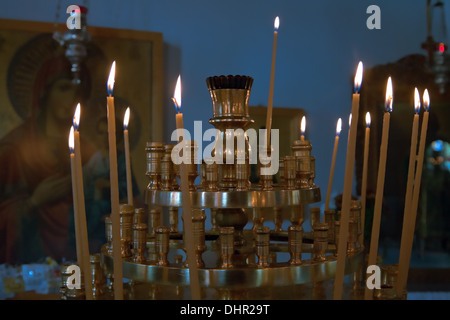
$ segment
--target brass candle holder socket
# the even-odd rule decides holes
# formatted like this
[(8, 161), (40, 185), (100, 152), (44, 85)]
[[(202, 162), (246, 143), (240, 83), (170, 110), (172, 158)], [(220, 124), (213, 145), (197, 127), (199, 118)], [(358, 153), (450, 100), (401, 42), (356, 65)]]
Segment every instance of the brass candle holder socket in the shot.
[(170, 232), (173, 233), (178, 233), (178, 207), (169, 207), (169, 218)]
[(233, 268), (232, 258), (234, 253), (234, 227), (222, 227), (219, 231), (220, 252), (221, 262), (221, 268)]
[(165, 152), (165, 144), (158, 142), (147, 142), (146, 149), (145, 147), (146, 152), (146, 156), (147, 166), (146, 176), (150, 179), (147, 187), (148, 190), (159, 190), (161, 181), (161, 159)]
[(313, 253), (313, 257), (314, 261), (325, 261), (326, 259), (326, 251), (328, 247), (328, 225), (324, 223), (317, 223), (314, 225), (313, 238), (314, 236)]
[(100, 254), (94, 254), (90, 256), (90, 267), (92, 282), (92, 295), (94, 300), (101, 299), (105, 293), (106, 285), (106, 280), (101, 262)]
[(121, 254), (123, 258), (127, 258), (132, 255), (131, 250), (131, 243), (133, 238), (132, 233), (132, 228), (134, 211), (134, 207), (130, 205), (126, 204), (122, 204), (119, 209), (120, 213), (120, 234), (121, 250)]
[(209, 163), (206, 163), (206, 191), (218, 191), (219, 172), (219, 167), (217, 163), (213, 162)]
[(172, 151), (175, 146), (175, 145), (174, 145), (169, 144), (165, 145), (164, 153), (164, 157), (170, 158), (172, 161), (172, 181), (171, 190), (179, 190), (179, 185), (177, 180), (176, 178), (178, 174), (179, 176), (179, 166), (174, 164), (172, 158)]
[(151, 209), (149, 213), (148, 222), (148, 232), (150, 235), (154, 235), (156, 227), (162, 225), (161, 220), (161, 212), (157, 209)]
[(161, 160), (161, 180), (160, 189), (165, 191), (169, 191), (173, 189), (173, 180), (175, 179), (176, 173), (175, 175), (174, 165), (172, 160), (171, 157), (166, 154)]
[[(205, 238), (205, 223), (206, 217), (205, 213), (203, 209), (194, 209), (192, 215), (192, 228), (193, 242), (195, 254), (195, 260), (198, 268), (204, 268), (205, 265), (202, 257), (203, 253), (206, 249)], [(188, 260), (187, 258), (184, 265), (187, 269), (189, 267)], [(186, 247), (184, 249), (187, 255)], [(186, 236), (185, 232), (183, 236)]]
[(296, 188), (296, 166), (295, 157), (293, 156), (286, 156), (284, 159), (284, 180), (285, 188), (289, 190), (297, 189)]
[(244, 162), (245, 163), (239, 163), (239, 162), (235, 165), (236, 171), (236, 191), (243, 191), (248, 190), (249, 186), (249, 172), (248, 170), (249, 168), (248, 164)]
[(302, 226), (298, 225), (291, 225), (288, 229), (288, 245), (289, 249), (290, 257), (289, 263), (292, 265), (301, 265), (302, 263), (302, 254), (303, 234), (303, 230)]
[(133, 224), (144, 223), (146, 223), (146, 215), (145, 217), (146, 212), (144, 208), (135, 208), (133, 218)]
[(168, 256), (169, 248), (170, 234), (170, 230), (168, 227), (164, 226), (158, 226), (155, 230), (155, 246), (156, 250), (155, 250), (158, 257), (157, 265), (162, 266), (168, 266), (169, 264), (167, 256)]
[(145, 252), (146, 254), (147, 232), (148, 228), (146, 224), (142, 223), (138, 223), (133, 225), (133, 247), (132, 254), (133, 252), (133, 257), (132, 261), (138, 263), (145, 263), (146, 261)]
[(270, 241), (270, 230), (268, 226), (263, 227), (256, 230), (256, 237), (255, 241), (256, 249), (256, 254), (258, 258), (257, 267), (260, 268), (265, 268), (269, 267)]
[(312, 147), (310, 141), (306, 140), (302, 141), (303, 140), (296, 140), (291, 147), (292, 153), (295, 158), (296, 174), (297, 181), (296, 182), (298, 188), (310, 188), (310, 181), (312, 173), (311, 172), (311, 151)]

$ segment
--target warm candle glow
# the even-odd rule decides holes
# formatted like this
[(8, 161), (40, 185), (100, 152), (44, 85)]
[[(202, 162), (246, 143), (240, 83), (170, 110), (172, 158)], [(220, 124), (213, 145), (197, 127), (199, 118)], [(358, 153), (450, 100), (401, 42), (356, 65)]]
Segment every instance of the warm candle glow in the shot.
[(354, 92), (357, 93), (360, 91), (362, 80), (363, 70), (363, 66), (362, 62), (359, 62), (357, 69), (357, 70), (354, 81)]
[(337, 133), (335, 134), (339, 136), (342, 128), (342, 120), (340, 117), (337, 122), (336, 132)]
[(107, 84), (108, 93), (111, 97), (113, 94), (115, 78), (115, 72), (116, 64), (115, 60), (112, 64)]
[(355, 170), (355, 153), (359, 111), (360, 97), (359, 91), (361, 87), (363, 71), (363, 66), (362, 62), (359, 62), (354, 81), (354, 92), (352, 96), (352, 105), (349, 120), (349, 125), (347, 145), (347, 150), (342, 198), (340, 225), (338, 244), (336, 248), (336, 252), (338, 256), (335, 274), (333, 294), (334, 299), (341, 299), (344, 285), (344, 279), (346, 260), (346, 255), (348, 238), (350, 213), (352, 194), (353, 175)]
[[(413, 196), (414, 184), (415, 186), (417, 180), (415, 176), (417, 157), (416, 155), (417, 151), (417, 145), (419, 125), (420, 101), (419, 93), (417, 88), (414, 89), (414, 104), (415, 112), (413, 120), (412, 129), (409, 162), (406, 187), (403, 218), (403, 222), (398, 269), (398, 278), (396, 284), (396, 289), (399, 296), (403, 294), (403, 290), (407, 276), (407, 270), (409, 267), (408, 248), (412, 242), (410, 235), (410, 227), (413, 213), (411, 209), (411, 200)], [(414, 231), (414, 226), (412, 230)]]
[(68, 142), (70, 153), (74, 153), (74, 128), (72, 125), (70, 130)]
[[(428, 126), (430, 101), (429, 98), (428, 90), (426, 89), (423, 96), (423, 104), (425, 111), (423, 114), (418, 152), (416, 157), (416, 142), (411, 145), (410, 167), (411, 170), (408, 170), (408, 175), (411, 174), (408, 185), (409, 189), (406, 193), (405, 200), (405, 214), (408, 214), (408, 220), (404, 222), (404, 229), (402, 232), (402, 237), (399, 261), (399, 269), (398, 278), (396, 284), (396, 291), (402, 295), (406, 288), (414, 238), (415, 229), (415, 225), (417, 218), (421, 186), (422, 171), (423, 169)], [(418, 115), (417, 113), (413, 119), (418, 119)], [(413, 138), (416, 138), (415, 133), (413, 133)], [(412, 156), (414, 161), (411, 161)]]
[(174, 93), (174, 97), (172, 99), (175, 105), (176, 112), (179, 113), (181, 110), (181, 75), (179, 75), (176, 85)]
[(124, 120), (123, 124), (124, 130), (127, 130), (128, 129), (128, 125), (130, 116), (130, 109), (128, 106), (127, 108), (124, 115)]
[(388, 79), (386, 91), (385, 110), (388, 112), (392, 112), (393, 104), (393, 97), (392, 80), (390, 76)]
[(365, 119), (366, 123), (366, 126), (369, 127), (370, 127), (371, 123), (371, 119), (370, 112), (367, 112), (366, 115)]
[(301, 135), (304, 135), (305, 134), (306, 124), (306, 120), (304, 115), (301, 120)]
[(419, 93), (417, 88), (416, 86), (414, 93), (415, 104), (414, 102), (415, 113), (419, 114), (418, 113), (420, 112), (420, 108), (421, 106)]
[[(381, 142), (378, 166), (375, 202), (373, 212), (373, 217), (369, 255), (367, 265), (375, 265), (377, 259), (379, 239), (380, 233), (381, 219), (384, 191), (386, 167), (386, 162), (388, 150), (390, 121), (390, 113), (392, 112), (393, 98), (391, 77), (389, 77), (387, 84), (385, 106), (386, 111), (383, 116), (383, 120)], [(372, 290), (367, 286), (366, 286), (364, 295), (366, 300), (370, 300), (374, 299)]]
[(80, 103), (78, 103), (74, 114), (73, 123), (74, 130), (78, 130), (79, 129), (80, 119), (80, 114), (81, 112), (80, 107)]
[(429, 94), (427, 89), (425, 89), (423, 96), (423, 103), (425, 111), (429, 112), (430, 103), (430, 99)]
[(274, 27), (275, 31), (279, 31), (278, 30), (280, 22), (278, 15), (275, 19), (274, 23)]

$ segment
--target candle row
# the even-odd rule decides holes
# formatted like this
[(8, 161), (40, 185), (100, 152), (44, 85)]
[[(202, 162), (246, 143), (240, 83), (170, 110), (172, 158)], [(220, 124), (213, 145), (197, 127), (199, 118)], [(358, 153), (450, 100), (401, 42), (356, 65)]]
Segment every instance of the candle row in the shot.
[(418, 138), (418, 127), (420, 107), (419, 95), (417, 89), (415, 91), (415, 113), (413, 123), (408, 174), (407, 186), (405, 198), (403, 224), (399, 261), (398, 270), (398, 277), (396, 285), (397, 296), (402, 296), (406, 289), (406, 285), (411, 255), (417, 213), (423, 163), (428, 125), (430, 102), (429, 94), (427, 88), (424, 92), (423, 97), (423, 103), (424, 109), (419, 146), (417, 146)]
[(86, 293), (86, 297), (88, 300), (92, 300), (92, 286), (89, 263), (90, 263), (86, 217), (84, 197), (83, 178), (82, 165), (80, 149), (80, 138), (79, 133), (80, 115), (81, 113), (80, 104), (78, 104), (75, 111), (72, 128), (71, 126), (69, 137), (69, 147), (71, 164), (72, 186), (74, 209), (74, 219), (76, 242), (77, 261), (83, 274)]
[[(74, 213), (76, 240), (77, 259), (82, 268), (84, 275), (87, 299), (92, 299), (92, 284), (90, 280), (89, 265), (89, 252), (83, 184), (83, 179), (79, 133), (79, 128), (81, 109), (80, 104), (78, 104), (75, 112), (73, 124), (70, 131), (69, 138), (69, 144), (70, 156), (72, 167), (72, 184), (74, 204)], [(118, 183), (117, 156), (115, 131), (115, 113), (113, 92), (115, 73), (115, 60), (111, 67), (107, 85), (108, 92), (107, 103), (108, 129), (110, 169), (111, 193), (111, 213), (114, 238), (120, 243), (119, 226), (119, 198)], [(133, 196), (131, 180), (131, 168), (128, 133), (128, 124), (130, 116), (130, 110), (128, 107), (124, 116), (124, 137), (127, 183), (128, 203), (133, 206)], [(117, 259), (119, 253), (115, 252), (115, 279), (122, 279), (121, 259)], [(123, 299), (123, 286), (115, 285), (115, 290), (114, 294), (115, 298), (119, 300)]]

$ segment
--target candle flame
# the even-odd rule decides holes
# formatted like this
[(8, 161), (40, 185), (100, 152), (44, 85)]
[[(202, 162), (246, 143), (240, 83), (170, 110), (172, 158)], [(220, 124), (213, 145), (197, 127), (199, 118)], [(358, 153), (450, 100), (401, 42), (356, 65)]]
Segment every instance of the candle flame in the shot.
[(427, 89), (425, 89), (423, 96), (423, 103), (425, 111), (429, 112), (430, 103), (430, 99), (429, 94)]
[(68, 142), (70, 153), (74, 153), (74, 128), (72, 125), (70, 130)]
[(359, 93), (361, 87), (363, 72), (363, 63), (360, 61), (358, 65), (356, 74), (354, 80), (354, 91), (355, 93)]
[(274, 21), (274, 27), (275, 31), (278, 31), (279, 26), (280, 22), (279, 17), (277, 16)]
[(80, 103), (78, 103), (76, 108), (75, 111), (73, 119), (73, 124), (74, 130), (78, 130), (79, 129), (80, 119), (80, 114), (81, 112), (80, 107)]
[(385, 108), (386, 112), (392, 112), (393, 106), (393, 97), (392, 80), (390, 76), (388, 79), (386, 91), (386, 93)]
[(336, 132), (336, 136), (337, 135), (339, 136), (342, 129), (342, 120), (340, 117), (337, 122)]
[(179, 75), (177, 81), (174, 93), (174, 97), (172, 99), (175, 105), (176, 112), (179, 113), (181, 110), (181, 75)]
[(351, 127), (352, 118), (352, 114), (350, 112), (349, 119), (349, 127)]
[(369, 127), (370, 127), (371, 123), (371, 119), (370, 112), (367, 112), (366, 115), (365, 119), (366, 123), (366, 126)]
[(301, 135), (304, 135), (306, 127), (306, 120), (304, 115), (301, 120)]
[(124, 130), (127, 130), (128, 129), (128, 125), (130, 116), (130, 107), (127, 107), (127, 108), (124, 115), (124, 120), (123, 124)]
[(109, 95), (112, 96), (114, 87), (115, 77), (116, 62), (114, 61), (112, 64), (110, 71), (107, 84), (108, 92)]
[(414, 91), (414, 95), (415, 103), (414, 102), (415, 113), (417, 113), (417, 115), (420, 111), (421, 104), (420, 99), (419, 92), (417, 88), (417, 86)]

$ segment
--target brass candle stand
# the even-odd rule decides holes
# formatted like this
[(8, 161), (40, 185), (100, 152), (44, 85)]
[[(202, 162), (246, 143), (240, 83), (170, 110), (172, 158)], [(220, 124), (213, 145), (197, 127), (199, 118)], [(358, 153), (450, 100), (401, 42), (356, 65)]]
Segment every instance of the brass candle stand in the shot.
[[(259, 148), (255, 147), (246, 132), (253, 120), (249, 116), (248, 105), (253, 79), (247, 76), (221, 76), (208, 78), (206, 82), (213, 103), (213, 116), (209, 121), (216, 130), (216, 145), (210, 157), (190, 166), (190, 197), (193, 210), (193, 235), (199, 280), (203, 299), (303, 299), (314, 298), (318, 285), (334, 279), (337, 261), (335, 238), (339, 229), (334, 214), (329, 210), (320, 220), (320, 212), (312, 217), (315, 221), (310, 231), (305, 231), (304, 225), (306, 207), (321, 200), (320, 188), (314, 184), (315, 172), (315, 162), (310, 141), (298, 139), (292, 143), (291, 154), (279, 158), (279, 171), (275, 181), (273, 175), (259, 174), (259, 181), (250, 181), (251, 166), (256, 166), (258, 174), (271, 165), (260, 163), (264, 156), (258, 156), (256, 164), (251, 162)], [(140, 219), (134, 220), (128, 216), (129, 208), (125, 206), (121, 207), (122, 227), (128, 228), (120, 234), (127, 236), (121, 243), (130, 248), (122, 248), (123, 277), (132, 280), (136, 287), (133, 291), (133, 299), (190, 299), (189, 280), (189, 270), (187, 265), (182, 221), (179, 217), (183, 206), (176, 165), (170, 156), (174, 146), (156, 142), (148, 142), (146, 147), (148, 185), (145, 195), (148, 215), (145, 223)], [(355, 209), (352, 213), (352, 223), (346, 262), (346, 274), (357, 273), (364, 260), (363, 247), (358, 241), (360, 210)], [(112, 242), (111, 235), (107, 231), (107, 241), (102, 251), (102, 261), (106, 275), (113, 274)], [(196, 144), (189, 144), (184, 151), (196, 154)], [(283, 221), (291, 224), (283, 228)], [(272, 220), (275, 226), (268, 226)]]

